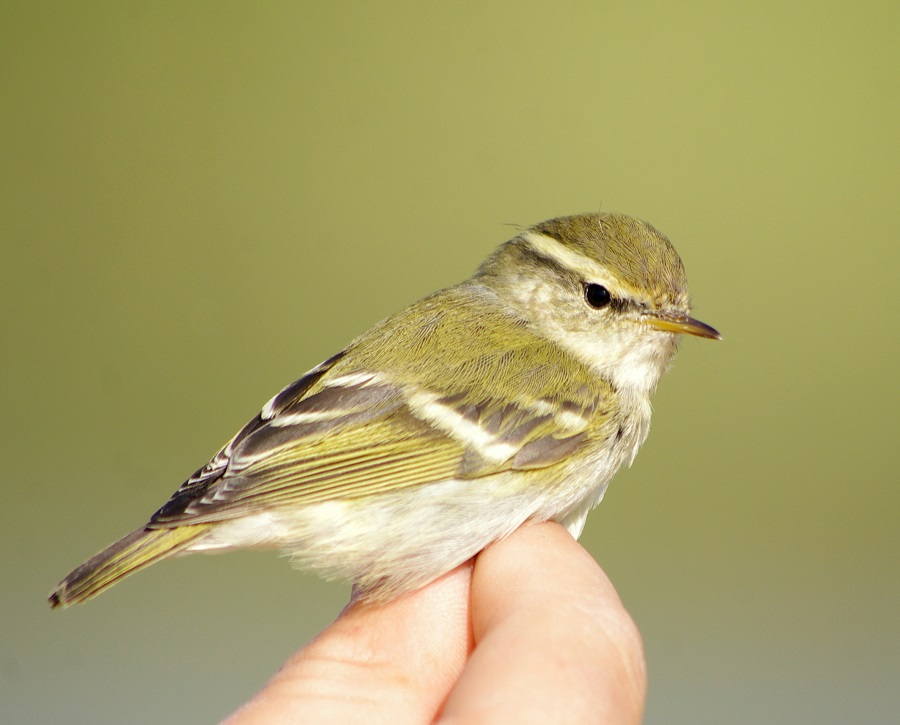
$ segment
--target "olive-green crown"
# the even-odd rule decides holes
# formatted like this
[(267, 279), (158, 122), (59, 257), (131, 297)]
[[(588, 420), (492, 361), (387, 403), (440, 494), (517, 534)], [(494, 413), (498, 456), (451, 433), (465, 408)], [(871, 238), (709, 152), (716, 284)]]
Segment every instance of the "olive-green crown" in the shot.
[(531, 227), (518, 237), (503, 245), (486, 261), (480, 270), (481, 274), (490, 274), (522, 255), (540, 254), (539, 250), (528, 244), (528, 235), (538, 234), (556, 240), (567, 250), (607, 270), (617, 282), (633, 290), (637, 296), (651, 300), (658, 304), (688, 307), (688, 294), (686, 276), (680, 257), (668, 239), (651, 225), (626, 215), (611, 213), (587, 213), (555, 218)]

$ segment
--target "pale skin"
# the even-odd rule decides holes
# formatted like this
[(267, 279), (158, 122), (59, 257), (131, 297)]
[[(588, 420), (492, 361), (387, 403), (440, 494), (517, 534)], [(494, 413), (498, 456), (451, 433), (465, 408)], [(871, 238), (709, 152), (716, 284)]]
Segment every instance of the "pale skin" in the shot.
[(640, 635), (605, 573), (561, 525), (550, 523), (523, 527), (512, 536), (487, 548), (473, 561), (455, 569), (427, 587), (383, 606), (352, 602), (332, 625), (287, 661), (283, 667), (253, 699), (226, 721), (227, 725), (249, 725), (304, 722), (435, 723), (641, 723), (646, 693), (646, 667)]

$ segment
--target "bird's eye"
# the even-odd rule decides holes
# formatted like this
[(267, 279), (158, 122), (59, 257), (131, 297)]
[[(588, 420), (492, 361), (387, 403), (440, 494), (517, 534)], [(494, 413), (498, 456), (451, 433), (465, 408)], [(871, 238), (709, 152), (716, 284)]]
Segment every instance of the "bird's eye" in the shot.
[(597, 284), (590, 283), (585, 286), (585, 300), (591, 306), (596, 309), (600, 309), (609, 305), (612, 299), (609, 291), (604, 286)]

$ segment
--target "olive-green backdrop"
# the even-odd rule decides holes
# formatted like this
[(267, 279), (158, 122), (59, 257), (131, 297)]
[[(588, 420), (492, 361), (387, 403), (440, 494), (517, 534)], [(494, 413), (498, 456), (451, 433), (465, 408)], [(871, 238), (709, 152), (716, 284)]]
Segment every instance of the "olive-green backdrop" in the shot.
[(618, 210), (646, 219), (670, 235), (686, 262), (698, 316), (724, 332), (722, 344), (688, 339), (655, 399), (654, 430), (632, 469), (622, 472), (589, 520), (583, 542), (609, 572), (642, 631), (649, 660), (648, 723), (884, 723), (900, 709), (898, 397), (898, 7), (897, 2), (557, 2), (551, 3), (7, 2), (0, 9), (0, 262), (2, 453), (0, 524), (0, 722), (199, 723), (223, 717), (253, 693), (287, 656), (337, 615), (349, 590), (295, 572), (273, 553), (252, 552), (168, 561), (129, 580), (84, 607), (51, 613), (44, 598), (63, 573), (143, 520), (274, 392), (379, 319), (429, 291), (462, 279), (517, 225), (584, 210)]

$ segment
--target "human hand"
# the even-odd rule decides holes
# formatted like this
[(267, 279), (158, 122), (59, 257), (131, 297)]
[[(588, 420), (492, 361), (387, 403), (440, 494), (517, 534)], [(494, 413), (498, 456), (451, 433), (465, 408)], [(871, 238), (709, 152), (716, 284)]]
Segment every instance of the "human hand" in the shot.
[(258, 725), (264, 723), (542, 723), (640, 723), (646, 694), (646, 669), (640, 636), (610, 582), (591, 556), (557, 523), (524, 526), (513, 535), (488, 547), (472, 562), (455, 569), (428, 586), (383, 606), (352, 602), (332, 625), (293, 657), (253, 699), (226, 721), (228, 725)]

